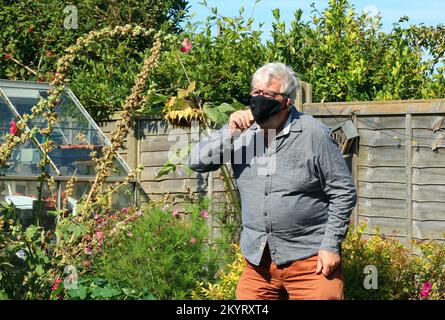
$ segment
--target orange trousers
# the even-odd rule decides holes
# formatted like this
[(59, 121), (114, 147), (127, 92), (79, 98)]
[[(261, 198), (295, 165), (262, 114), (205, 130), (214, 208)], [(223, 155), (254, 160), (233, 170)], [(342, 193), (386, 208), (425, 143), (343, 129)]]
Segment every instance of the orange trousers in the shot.
[(277, 265), (271, 261), (270, 253), (266, 245), (260, 265), (256, 266), (246, 260), (247, 265), (241, 276), (236, 289), (237, 300), (343, 300), (343, 273), (341, 265), (338, 267), (327, 277), (322, 274), (316, 274), (318, 256), (316, 255), (303, 260), (299, 260), (283, 265)]

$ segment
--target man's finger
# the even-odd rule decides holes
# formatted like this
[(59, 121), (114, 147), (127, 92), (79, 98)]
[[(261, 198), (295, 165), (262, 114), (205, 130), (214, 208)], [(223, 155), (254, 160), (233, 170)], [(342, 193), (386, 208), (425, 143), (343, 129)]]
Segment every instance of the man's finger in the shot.
[(251, 110), (249, 110), (251, 109), (247, 110), (247, 113), (249, 117), (249, 120), (253, 122), (254, 121), (254, 117)]
[(240, 118), (236, 118), (234, 119), (233, 120), (233, 121), (235, 124), (237, 128), (242, 129), (243, 129), (243, 124)]
[(245, 113), (243, 114), (246, 125), (246, 128), (250, 127), (252, 123), (252, 122), (248, 113)]
[(317, 263), (317, 265), (316, 274), (320, 274), (322, 271), (323, 266), (322, 262), (320, 258), (318, 258)]
[(324, 276), (329, 276), (332, 272), (332, 268), (333, 270), (332, 266), (324, 266), (322, 272)]

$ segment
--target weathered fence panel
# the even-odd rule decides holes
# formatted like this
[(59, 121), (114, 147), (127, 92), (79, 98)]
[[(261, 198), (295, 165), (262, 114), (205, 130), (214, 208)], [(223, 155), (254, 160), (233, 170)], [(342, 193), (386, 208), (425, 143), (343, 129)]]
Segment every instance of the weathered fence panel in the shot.
[(303, 112), (310, 114), (326, 125), (330, 127), (339, 120), (352, 119), (358, 130), (359, 138), (356, 142), (352, 163), (352, 169), (358, 192), (358, 202), (353, 214), (354, 222), (367, 222), (367, 233), (372, 234), (377, 226), (383, 234), (393, 234), (404, 243), (411, 247), (411, 240), (432, 238), (443, 241), (445, 230), (445, 149), (445, 116), (445, 99), (427, 100), (372, 102), (328, 103), (303, 104)]

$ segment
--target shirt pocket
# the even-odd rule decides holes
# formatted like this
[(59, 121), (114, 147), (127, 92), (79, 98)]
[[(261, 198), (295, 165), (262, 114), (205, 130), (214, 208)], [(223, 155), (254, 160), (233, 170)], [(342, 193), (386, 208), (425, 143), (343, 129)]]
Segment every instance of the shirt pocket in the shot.
[(282, 163), (281, 174), (284, 184), (289, 188), (288, 192), (305, 190), (307, 189), (312, 177), (311, 164), (312, 160), (305, 154), (303, 153), (301, 154), (288, 154), (284, 155)]

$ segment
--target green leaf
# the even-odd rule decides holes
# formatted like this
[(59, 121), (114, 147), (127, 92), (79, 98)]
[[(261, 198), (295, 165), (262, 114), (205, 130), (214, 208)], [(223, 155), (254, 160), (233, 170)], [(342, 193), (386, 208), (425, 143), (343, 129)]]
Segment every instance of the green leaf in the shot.
[(87, 230), (85, 226), (81, 225), (79, 225), (71, 224), (67, 229), (67, 231), (71, 232), (75, 237), (78, 237), (83, 234)]
[(26, 230), (25, 235), (27, 239), (31, 241), (35, 235), (38, 229), (37, 226), (33, 225), (30, 225)]
[(161, 169), (158, 173), (155, 178), (155, 180), (157, 180), (161, 177), (168, 174), (171, 171), (176, 171), (176, 165), (170, 162), (171, 161), (166, 161)]
[(156, 300), (156, 298), (150, 293), (146, 294), (142, 297), (142, 300)]
[(68, 295), (73, 298), (78, 298), (82, 300), (86, 298), (87, 294), (87, 289), (85, 286), (79, 285), (77, 289), (71, 289), (67, 290)]
[(155, 93), (153, 93), (149, 95), (148, 100), (150, 104), (158, 104), (163, 103), (169, 98), (166, 96), (161, 94)]
[(63, 212), (60, 210), (52, 210), (50, 211), (46, 211), (46, 213), (48, 213), (50, 215), (54, 216), (58, 216)]
[(223, 103), (217, 107), (218, 111), (222, 112), (223, 113), (232, 112), (236, 111), (234, 107), (231, 105), (227, 103)]
[(113, 288), (106, 287), (104, 288), (99, 287), (92, 289), (91, 295), (94, 297), (110, 298), (118, 295), (122, 292), (118, 290)]
[(220, 125), (224, 123), (225, 121), (225, 115), (216, 108), (212, 107), (208, 104), (204, 104), (203, 108), (204, 112), (211, 120), (213, 122), (217, 125)]
[(280, 9), (278, 8), (274, 9), (272, 11), (274, 17), (278, 22), (280, 19)]

